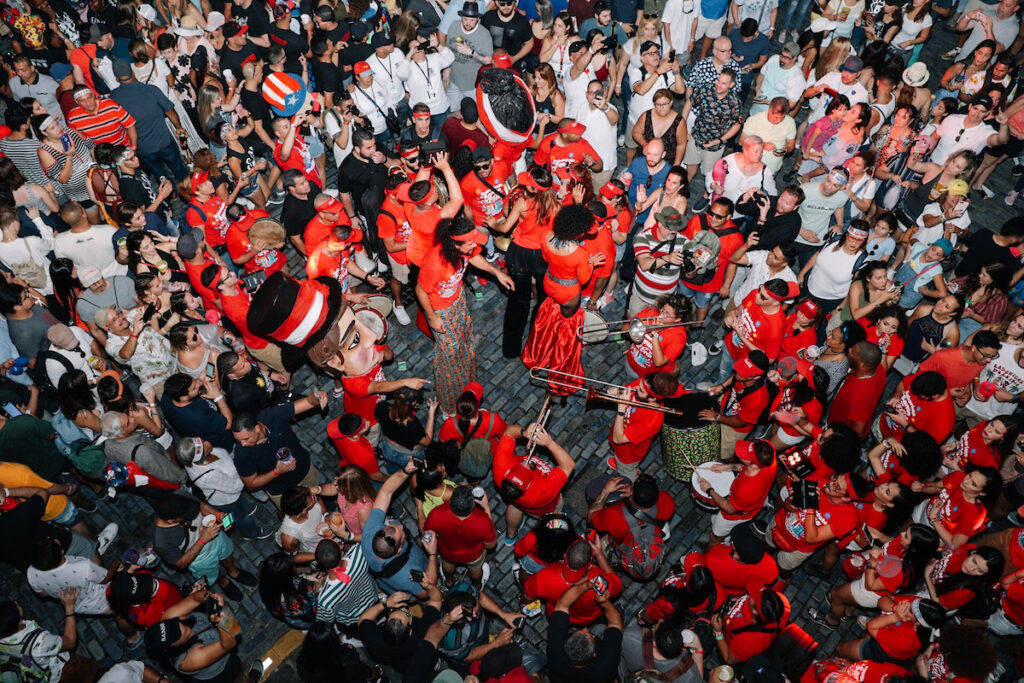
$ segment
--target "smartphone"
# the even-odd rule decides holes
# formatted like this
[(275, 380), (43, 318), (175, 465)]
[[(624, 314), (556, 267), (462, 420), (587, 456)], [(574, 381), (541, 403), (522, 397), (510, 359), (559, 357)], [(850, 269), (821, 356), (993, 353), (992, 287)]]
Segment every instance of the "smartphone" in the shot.
[(598, 532), (594, 529), (589, 529), (586, 533), (586, 539), (589, 543), (593, 543), (597, 542), (598, 538)]
[(204, 590), (208, 587), (208, 582), (205, 577), (201, 577), (195, 581), (193, 585), (193, 591)]
[(899, 410), (896, 407), (888, 405), (883, 408), (885, 413), (891, 414), (896, 415), (894, 414), (899, 414)]
[(419, 570), (411, 569), (410, 572), (410, 577), (413, 582), (418, 583), (422, 583), (425, 577), (424, 572)]
[(518, 617), (513, 620), (513, 627), (517, 632), (521, 632), (525, 623), (525, 617)]
[(211, 615), (220, 614), (223, 610), (223, 606), (214, 598), (211, 596), (206, 599), (206, 606), (208, 611)]
[(233, 526), (235, 522), (234, 518), (233, 513), (226, 513), (222, 518), (220, 522), (224, 531), (230, 530)]
[(153, 304), (149, 304), (144, 311), (142, 318), (144, 322), (148, 323), (153, 317), (157, 312), (157, 307)]
[(609, 583), (607, 579), (599, 575), (592, 580), (592, 588), (598, 596), (604, 596), (608, 589)]
[(3, 408), (6, 413), (11, 418), (22, 415), (22, 413), (13, 403), (9, 402), (4, 404)]
[(215, 366), (211, 363), (207, 362), (205, 370), (206, 377), (212, 379), (215, 375)]
[(671, 63), (675, 61), (676, 54), (676, 50), (672, 48), (668, 54), (668, 59)]
[(66, 151), (70, 148), (71, 142), (69, 134), (66, 132), (61, 135), (60, 139), (63, 147), (63, 150)]

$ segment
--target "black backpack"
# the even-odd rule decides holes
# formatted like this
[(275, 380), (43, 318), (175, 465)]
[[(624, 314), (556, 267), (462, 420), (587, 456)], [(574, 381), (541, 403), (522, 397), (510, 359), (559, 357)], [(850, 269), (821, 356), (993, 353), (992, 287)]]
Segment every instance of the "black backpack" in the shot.
[(44, 397), (52, 401), (59, 401), (59, 393), (56, 385), (51, 381), (46, 368), (46, 361), (54, 360), (61, 364), (66, 372), (70, 372), (75, 369), (72, 363), (63, 355), (53, 350), (45, 350), (37, 353), (35, 366), (31, 369), (30, 374), (34, 382), (39, 388)]

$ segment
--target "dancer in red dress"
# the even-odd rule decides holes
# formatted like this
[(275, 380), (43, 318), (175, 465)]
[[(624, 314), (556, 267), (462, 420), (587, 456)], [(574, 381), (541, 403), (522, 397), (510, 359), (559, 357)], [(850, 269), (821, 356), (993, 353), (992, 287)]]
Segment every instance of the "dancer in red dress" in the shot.
[[(582, 239), (594, 224), (594, 216), (586, 206), (574, 204), (561, 209), (554, 219), (552, 230), (541, 243), (542, 254), (549, 267), (543, 282), (547, 297), (540, 305), (522, 355), (523, 362), (528, 368), (541, 367), (573, 375), (583, 376), (581, 360), (582, 341), (577, 332), (583, 323), (584, 313), (580, 305), (582, 288), (590, 280), (595, 266), (601, 265), (605, 259), (604, 253), (590, 254), (582, 245)], [(560, 396), (573, 392), (570, 388), (552, 385), (551, 390)], [(572, 381), (567, 377), (557, 376), (552, 379), (582, 386), (582, 381)]]

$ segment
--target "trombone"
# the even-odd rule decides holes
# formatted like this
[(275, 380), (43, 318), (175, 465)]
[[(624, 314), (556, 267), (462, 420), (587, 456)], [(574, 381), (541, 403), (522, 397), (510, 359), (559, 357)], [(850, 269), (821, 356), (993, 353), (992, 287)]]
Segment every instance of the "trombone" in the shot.
[(551, 410), (550, 402), (552, 394), (548, 393), (543, 403), (533, 432), (528, 439), (526, 455), (527, 459), (532, 458), (537, 445), (537, 435), (538, 431), (544, 428), (550, 416)]
[[(615, 389), (626, 390), (625, 386), (547, 368), (538, 367), (530, 369), (530, 379), (542, 381), (554, 386), (569, 388), (578, 391), (586, 387), (585, 410), (593, 409), (595, 401), (606, 401), (623, 405), (627, 405), (675, 415), (684, 415), (685, 411), (669, 408), (659, 404), (652, 404), (617, 396), (607, 392), (598, 391), (594, 386), (588, 386), (588, 384), (598, 384)], [(565, 381), (550, 378), (552, 375), (568, 379)]]
[[(658, 318), (651, 318), (643, 319), (637, 317), (629, 319), (592, 324), (590, 325), (581, 325), (577, 330), (577, 339), (584, 339), (585, 335), (606, 330), (606, 335), (617, 334), (626, 334), (634, 343), (638, 344), (642, 342), (648, 331), (662, 329), (688, 326), (699, 324), (695, 321), (681, 322), (655, 325), (649, 324), (644, 320), (654, 320)], [(624, 330), (611, 328), (619, 326), (628, 323), (628, 328)]]

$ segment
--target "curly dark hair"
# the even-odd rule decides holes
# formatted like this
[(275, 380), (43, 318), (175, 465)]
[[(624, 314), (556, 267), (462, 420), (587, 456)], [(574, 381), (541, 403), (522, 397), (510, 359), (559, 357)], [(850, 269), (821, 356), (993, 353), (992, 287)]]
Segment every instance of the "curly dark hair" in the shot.
[(595, 220), (593, 214), (586, 206), (573, 204), (562, 208), (555, 217), (552, 228), (555, 238), (564, 241), (578, 240), (592, 228)]

